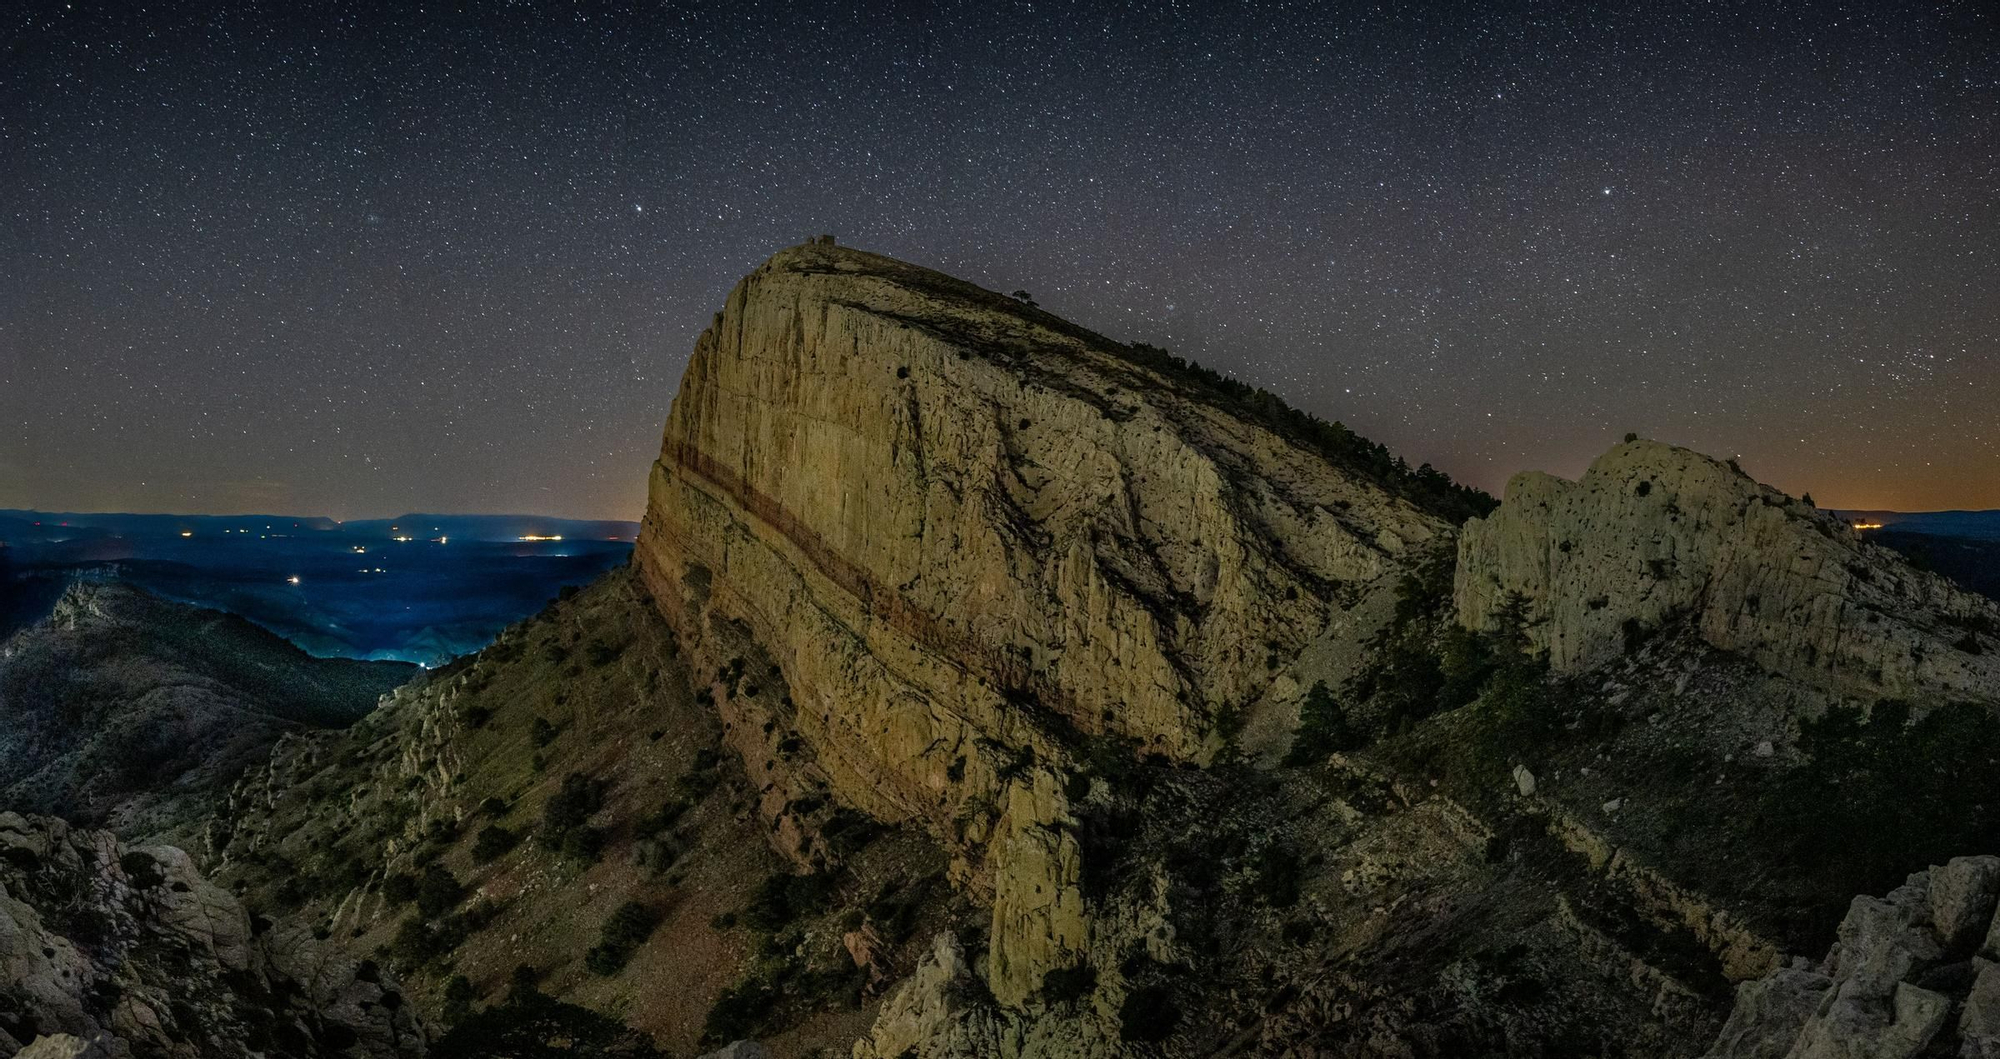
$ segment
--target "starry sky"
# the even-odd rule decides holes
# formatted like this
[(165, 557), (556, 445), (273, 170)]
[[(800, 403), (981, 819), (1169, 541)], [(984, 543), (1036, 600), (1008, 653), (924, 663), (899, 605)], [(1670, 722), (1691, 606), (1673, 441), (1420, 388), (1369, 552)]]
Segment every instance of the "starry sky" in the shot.
[(1491, 490), (1522, 467), (1573, 475), (1627, 430), (1739, 458), (1755, 476), (1833, 507), (2000, 507), (2000, 6), (1987, 3), (1278, 4), (564, 3), (162, 3), (14, 0), (0, 12), (0, 507), (372, 516), (431, 510), (635, 518), (685, 355), (734, 280), (776, 250), (820, 232), (1011, 292), (1113, 337), (1164, 345)]

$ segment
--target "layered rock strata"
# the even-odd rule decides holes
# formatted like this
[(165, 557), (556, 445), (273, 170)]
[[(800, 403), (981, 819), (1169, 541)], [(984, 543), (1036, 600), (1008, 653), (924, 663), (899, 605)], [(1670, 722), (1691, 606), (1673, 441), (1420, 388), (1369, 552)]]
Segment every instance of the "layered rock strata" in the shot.
[[(1450, 525), (1357, 473), (1222, 408), (1190, 382), (1144, 367), (1127, 349), (1017, 301), (914, 266), (820, 242), (782, 252), (740, 282), (696, 346), (668, 420), (635, 561), (664, 616), (720, 673), (712, 689), (747, 761), (770, 760), (775, 774), (760, 777), (774, 806), (810, 802), (819, 789), (884, 821), (918, 821), (960, 850), (959, 879), (996, 899), (990, 981), (1003, 1002), (1019, 1003), (1084, 945), (1076, 843), (1063, 832), (1064, 799), (1055, 773), (1082, 740), (1108, 736), (1138, 753), (1203, 764), (1225, 747), (1237, 722), (1333, 618), (1382, 590), (1425, 552), (1449, 540)], [(747, 661), (782, 687), (752, 703), (733, 697)], [(787, 755), (748, 745), (758, 732), (797, 731), (803, 752)]]
[(747, 623), (777, 658), (800, 706), (801, 729), (846, 788), (887, 817), (934, 812), (944, 772), (980, 738), (1027, 746), (1032, 726), (1116, 734), (1169, 758), (1205, 761), (1223, 744), (1217, 721), (1252, 701), (1335, 610), (1449, 528), (1441, 521), (1263, 428), (1224, 414), (1101, 339), (1019, 302), (889, 259), (819, 243), (782, 252), (742, 281), (697, 345), (669, 418), (637, 557), (671, 619), (688, 593), (714, 594), (718, 610)]

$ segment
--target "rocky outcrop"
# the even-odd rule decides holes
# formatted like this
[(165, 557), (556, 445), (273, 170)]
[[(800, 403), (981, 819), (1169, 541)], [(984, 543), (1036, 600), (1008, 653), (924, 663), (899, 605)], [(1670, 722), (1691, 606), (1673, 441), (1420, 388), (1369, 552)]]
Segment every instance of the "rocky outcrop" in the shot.
[[(1391, 587), (1398, 573), (1449, 538), (1451, 525), (1360, 472), (1225, 407), (1199, 384), (1021, 302), (913, 266), (820, 242), (782, 252), (740, 282), (696, 347), (668, 421), (635, 560), (662, 613), (719, 674), (711, 690), (771, 809), (811, 802), (818, 790), (887, 822), (918, 821), (961, 850), (959, 878), (996, 901), (989, 967), (1002, 1002), (1020, 1003), (1084, 943), (1076, 844), (1061, 827), (1061, 771), (1080, 740), (1103, 737), (1173, 761), (1208, 762), (1274, 684), (1297, 689), (1287, 669), (1331, 621)], [(795, 828), (780, 818), (780, 847), (798, 857)], [(768, 667), (762, 696), (737, 692)], [(795, 734), (793, 753), (763, 744)]]
[(1041, 772), (1034, 783), (1013, 785), (1007, 810), (1000, 820), (996, 857), (998, 864), (993, 912), (993, 934), (987, 980), (997, 1000), (1018, 1007), (1041, 989), (1047, 973), (1079, 962), (1087, 938), (1081, 884), (1081, 849), (1071, 829), (1066, 800), (1051, 776)]
[(248, 1056), (262, 1054), (409, 1057), (426, 1053), (426, 1036), (385, 972), (339, 956), (298, 929), (274, 929), (204, 878), (184, 852), (170, 846), (126, 847), (108, 832), (75, 829), (59, 820), (0, 812), (0, 1056)]
[(1962, 857), (1916, 874), (1884, 898), (1856, 897), (1839, 928), (1835, 946), (1816, 967), (1800, 961), (1739, 987), (1736, 1007), (1708, 1055), (1709, 1059), (1909, 1059), (1920, 1054), (1980, 1058), (2000, 1055), (2000, 922), (1994, 915), (2000, 892), (2000, 856)]
[(798, 705), (799, 727), (841, 794), (884, 819), (926, 816), (945, 826), (968, 796), (1000, 797), (991, 775), (1007, 763), (988, 748), (1046, 745), (1051, 732), (1109, 733), (1171, 758), (1204, 761), (1224, 743), (1218, 723), (1251, 705), (1328, 618), (1449, 530), (1445, 522), (1263, 427), (1229, 415), (1104, 340), (1013, 300), (883, 257), (816, 244), (784, 251), (742, 281), (697, 345), (669, 419), (636, 558), (670, 621), (741, 621), (774, 656)]
[(1836, 517), (1752, 480), (1733, 465), (1659, 442), (1633, 441), (1613, 447), (1575, 482), (1532, 471), (1515, 476), (1497, 513), (1467, 523), (1460, 539), (1455, 594), (1460, 620), (1473, 629), (1491, 628), (1513, 593), (1526, 601), (1529, 637), (1560, 673), (1582, 671), (1621, 655), (1654, 631), (1685, 620), (1708, 644), (1753, 658), (1761, 666), (1846, 697), (2000, 702), (2000, 608), (1867, 543)]

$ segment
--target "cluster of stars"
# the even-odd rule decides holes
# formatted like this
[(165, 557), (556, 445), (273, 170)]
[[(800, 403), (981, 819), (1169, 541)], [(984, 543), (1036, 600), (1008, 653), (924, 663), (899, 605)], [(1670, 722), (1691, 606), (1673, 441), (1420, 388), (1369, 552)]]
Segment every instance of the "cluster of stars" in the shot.
[(1752, 473), (1830, 505), (1906, 509), (2000, 505), (2000, 15), (1983, 4), (1570, 6), (1080, 5), (691, 4), (447, 9), (343, 0), (296, 10), (231, 0), (176, 10), (24, 0), (0, 24), (0, 507), (390, 514), (416, 509), (633, 518), (686, 353), (733, 281), (775, 250), (819, 232), (1012, 291), (1110, 336), (1165, 345), (1491, 490), (1525, 466), (1571, 473), (1627, 429), (1744, 458)]

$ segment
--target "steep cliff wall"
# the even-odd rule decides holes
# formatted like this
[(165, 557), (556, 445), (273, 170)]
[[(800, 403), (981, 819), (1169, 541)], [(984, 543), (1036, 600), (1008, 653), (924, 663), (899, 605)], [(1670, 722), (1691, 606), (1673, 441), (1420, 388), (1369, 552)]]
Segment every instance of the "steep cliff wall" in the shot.
[(941, 825), (1009, 763), (987, 746), (1051, 750), (1051, 732), (1110, 733), (1172, 759), (1207, 761), (1224, 743), (1218, 724), (1256, 699), (1324, 623), (1449, 530), (1447, 523), (1264, 428), (1228, 414), (1126, 356), (1120, 347), (1013, 300), (876, 255), (815, 244), (783, 251), (740, 283), (698, 344), (668, 422), (636, 558), (652, 591), (677, 626), (735, 619), (773, 654), (797, 706), (797, 723), (841, 795), (888, 819), (927, 814)]
[(1865, 542), (1838, 518), (1756, 482), (1728, 463), (1650, 440), (1614, 446), (1575, 483), (1534, 471), (1515, 476), (1497, 513), (1465, 525), (1454, 592), (1461, 620), (1474, 629), (1490, 627), (1511, 592), (1529, 604), (1529, 635), (1559, 673), (1584, 670), (1625, 653), (1627, 645), (1676, 620), (1691, 620), (1707, 642), (1834, 693), (1859, 698), (1904, 697), (1929, 701), (1994, 701), (2000, 687), (2000, 608)]

